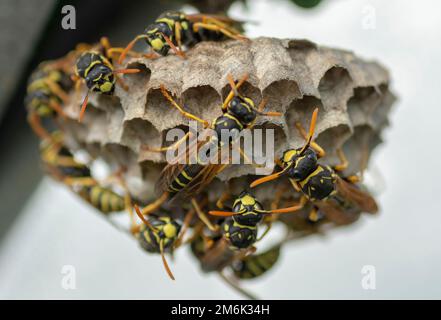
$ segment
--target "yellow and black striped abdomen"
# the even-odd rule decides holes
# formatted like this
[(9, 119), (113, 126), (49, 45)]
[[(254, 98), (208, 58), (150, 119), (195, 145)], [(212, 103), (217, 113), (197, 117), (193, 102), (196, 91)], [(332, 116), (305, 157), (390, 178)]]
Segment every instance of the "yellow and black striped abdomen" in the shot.
[(245, 259), (234, 264), (231, 267), (236, 277), (240, 279), (252, 279), (258, 277), (262, 275), (272, 268), (276, 263), (280, 255), (280, 246), (278, 245), (260, 254), (248, 256)]
[(204, 167), (203, 165), (197, 164), (188, 164), (190, 165), (185, 165), (184, 167), (181, 171), (174, 179), (170, 185), (168, 190), (170, 194), (175, 194), (179, 192), (185, 188), (201, 171)]
[(312, 201), (317, 200), (323, 200), (333, 193), (335, 189), (336, 177), (334, 172), (330, 167), (324, 166), (319, 165), (314, 172), (312, 172), (304, 181), (300, 181), (300, 185), (304, 194)]
[(104, 213), (117, 212), (125, 210), (125, 206), (124, 197), (117, 194), (111, 190), (107, 188), (102, 187), (98, 185), (93, 185), (95, 186), (88, 187), (80, 193), (84, 199), (97, 209)]

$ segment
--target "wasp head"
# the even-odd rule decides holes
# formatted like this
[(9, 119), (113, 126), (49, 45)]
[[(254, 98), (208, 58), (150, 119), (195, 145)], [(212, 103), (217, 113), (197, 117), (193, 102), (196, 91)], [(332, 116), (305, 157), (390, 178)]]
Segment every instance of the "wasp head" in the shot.
[(244, 191), (239, 196), (236, 200), (233, 206), (233, 211), (239, 214), (232, 217), (236, 222), (243, 225), (254, 226), (258, 224), (262, 220), (263, 216), (263, 209), (262, 205), (258, 202), (254, 196), (248, 192)]
[(170, 49), (169, 44), (165, 41), (164, 35), (171, 38), (172, 34), (172, 30), (170, 28), (167, 24), (163, 22), (158, 22), (160, 23), (155, 23), (150, 25), (145, 29), (145, 33), (147, 36), (146, 40), (148, 45), (157, 53), (163, 56), (167, 55)]
[(317, 167), (317, 156), (316, 152), (312, 149), (308, 148), (301, 152), (301, 148), (297, 149), (290, 149), (286, 151), (283, 155), (282, 160), (285, 168), (289, 166), (288, 173), (287, 171), (288, 176), (296, 181), (301, 181), (307, 178)]
[(112, 94), (114, 90), (115, 78), (112, 69), (104, 64), (98, 64), (90, 70), (85, 78), (86, 83), (87, 87), (93, 91), (98, 92), (105, 94)]
[(256, 118), (257, 114), (254, 108), (254, 103), (251, 99), (246, 97), (234, 96), (230, 103), (228, 104), (227, 111), (232, 115), (238, 119), (242, 124), (247, 125), (253, 122)]

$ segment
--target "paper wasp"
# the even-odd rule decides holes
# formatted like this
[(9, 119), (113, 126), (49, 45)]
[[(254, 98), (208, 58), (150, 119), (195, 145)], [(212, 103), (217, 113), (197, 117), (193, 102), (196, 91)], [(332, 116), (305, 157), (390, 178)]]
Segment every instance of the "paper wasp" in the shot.
[(181, 57), (185, 57), (182, 47), (192, 47), (196, 44), (202, 41), (221, 41), (229, 38), (240, 40), (248, 39), (239, 33), (236, 27), (241, 28), (242, 23), (223, 16), (200, 14), (193, 14), (189, 15), (181, 12), (165, 12), (158, 17), (154, 23), (150, 25), (145, 29), (144, 33), (137, 36), (129, 43), (119, 59), (119, 64), (122, 64), (127, 52), (134, 46), (137, 41), (144, 39), (149, 47), (151, 47), (154, 53), (151, 57), (160, 56), (166, 56), (171, 50)]
[(159, 216), (152, 214), (150, 214), (148, 219), (144, 216), (138, 206), (134, 204), (135, 211), (137, 215), (143, 223), (141, 224), (136, 224), (132, 219), (132, 226), (131, 231), (138, 240), (141, 247), (148, 252), (153, 253), (160, 253), (164, 267), (169, 277), (173, 280), (176, 280), (169, 266), (165, 257), (165, 253), (168, 252), (173, 253), (173, 250), (180, 246), (184, 235), (193, 216), (194, 212), (188, 212), (182, 225), (175, 220), (167, 216)]
[(68, 96), (66, 92), (72, 88), (73, 84), (68, 74), (66, 61), (62, 59), (55, 61), (49, 61), (41, 63), (31, 75), (28, 81), (27, 91), (25, 99), (25, 104), (28, 110), (28, 122), (35, 133), (42, 139), (50, 138), (50, 135), (41, 123), (41, 118), (54, 118), (58, 115), (65, 116), (61, 105), (68, 100)]
[(226, 268), (230, 268), (237, 278), (243, 279), (257, 277), (261, 275), (271, 268), (276, 263), (278, 256), (278, 251), (277, 247), (280, 247), (283, 241), (269, 251), (255, 255), (256, 247), (255, 249), (254, 244), (264, 238), (269, 230), (269, 226), (258, 239), (257, 234), (257, 227), (265, 215), (281, 213), (287, 213), (295, 210), (291, 208), (275, 209), (269, 211), (265, 210), (257, 199), (248, 192), (244, 191), (239, 196), (233, 203), (232, 211), (208, 211), (212, 215), (225, 217), (221, 229), (207, 237), (203, 232), (199, 232), (197, 237), (192, 241), (191, 246), (193, 254), (199, 259), (203, 271), (208, 272), (217, 271), (223, 279), (235, 289), (250, 298), (255, 298), (253, 295), (243, 289), (223, 273)]
[(123, 50), (120, 48), (112, 48), (107, 38), (101, 38), (100, 45), (94, 48), (82, 52), (77, 61), (75, 67), (75, 74), (74, 78), (77, 84), (77, 90), (79, 90), (80, 80), (86, 84), (88, 91), (82, 103), (78, 121), (82, 121), (87, 106), (89, 91), (96, 92), (106, 95), (112, 95), (115, 89), (115, 84), (118, 80), (123, 88), (127, 89), (118, 74), (131, 74), (140, 72), (142, 70), (136, 69), (114, 69), (112, 62), (112, 54)]
[[(252, 99), (242, 96), (238, 91), (241, 85), (248, 79), (248, 75), (243, 76), (241, 80), (236, 84), (230, 73), (227, 77), (231, 87), (231, 91), (224, 101), (221, 107), (223, 114), (210, 122), (185, 111), (170, 95), (162, 85), (161, 90), (166, 99), (184, 116), (200, 123), (206, 128), (210, 127), (216, 134), (210, 137), (209, 142), (201, 141), (188, 147), (185, 153), (180, 157), (190, 158), (194, 147), (196, 147), (196, 154), (203, 146), (207, 151), (203, 156), (218, 156), (220, 147), (226, 147), (231, 148), (239, 134), (245, 128), (249, 129), (253, 127), (258, 115), (267, 116), (280, 116), (281, 114), (277, 112), (262, 112), (267, 100), (263, 98), (257, 109)], [(171, 163), (166, 166), (161, 174), (157, 184), (158, 193), (162, 194), (158, 200), (143, 209), (144, 214), (154, 211), (163, 203), (179, 194), (184, 194), (188, 197), (192, 197), (200, 193), (227, 165), (221, 160), (219, 164), (213, 164), (202, 161), (198, 154), (195, 163), (180, 164), (178, 163)], [(174, 144), (170, 146), (157, 149), (148, 149), (154, 152), (163, 152), (169, 150), (173, 150), (191, 136), (190, 130), (186, 135)], [(218, 138), (223, 136), (224, 130), (234, 133), (227, 142)], [(211, 154), (212, 148), (205, 148), (208, 145), (214, 146), (215, 152)], [(239, 147), (242, 156), (247, 157), (240, 147)]]
[(112, 190), (101, 185), (92, 177), (91, 172), (88, 166), (75, 160), (73, 155), (63, 143), (63, 137), (60, 131), (52, 132), (51, 139), (43, 140), (41, 144), (41, 158), (47, 172), (54, 178), (70, 187), (75, 193), (79, 195), (90, 204), (101, 212), (105, 214), (112, 212), (119, 212), (127, 209), (127, 199)]
[[(348, 163), (341, 149), (337, 151), (342, 164), (333, 167), (321, 165), (317, 162), (317, 158), (324, 155), (324, 150), (316, 143), (312, 141), (317, 118), (318, 108), (313, 111), (308, 137), (303, 129), (298, 129), (306, 139), (306, 143), (301, 148), (295, 149), (289, 149), (285, 151), (281, 160), (281, 164), (282, 170), (273, 174), (254, 181), (251, 185), (252, 188), (263, 183), (276, 179), (282, 176), (288, 176), (293, 187), (303, 194), (299, 202), (293, 209), (301, 209), (308, 201), (312, 202), (313, 206), (310, 216), (313, 220), (317, 215), (317, 210), (322, 211), (328, 219), (336, 223), (341, 224), (352, 222), (350, 215), (350, 211), (356, 210), (369, 213), (376, 213), (378, 209), (376, 202), (369, 194), (363, 191), (354, 183), (354, 179), (350, 178), (342, 178), (338, 173), (346, 169)], [(297, 124), (297, 128), (301, 125)]]
[[(236, 200), (235, 200), (231, 211), (209, 211), (209, 214), (217, 216), (227, 217), (223, 224), (222, 228), (223, 236), (230, 242), (232, 249), (242, 249), (251, 247), (257, 240), (257, 227), (265, 215), (274, 214), (278, 214), (294, 212), (299, 209), (295, 206), (280, 209), (264, 210), (260, 202), (248, 191), (243, 191)], [(261, 237), (262, 238), (266, 235), (269, 230), (269, 226)]]

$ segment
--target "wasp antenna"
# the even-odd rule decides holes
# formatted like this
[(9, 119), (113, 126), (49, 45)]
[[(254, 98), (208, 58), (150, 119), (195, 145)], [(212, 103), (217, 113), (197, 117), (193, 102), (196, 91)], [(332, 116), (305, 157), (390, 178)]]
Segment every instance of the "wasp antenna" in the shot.
[(296, 204), (292, 206), (284, 208), (271, 210), (269, 213), (277, 214), (288, 213), (296, 212), (304, 207), (307, 201), (307, 198), (305, 197), (301, 197), (300, 201)]
[(118, 60), (118, 64), (122, 64), (127, 54), (133, 47), (137, 41), (143, 38), (147, 38), (147, 36), (143, 35), (138, 35), (132, 40), (122, 52)]
[(160, 246), (160, 252), (164, 267), (165, 268), (168, 275), (172, 280), (175, 280), (175, 278), (169, 266), (165, 257), (163, 241), (162, 239), (159, 244)]
[(316, 124), (318, 115), (318, 108), (315, 108), (312, 115), (311, 120), (309, 131), (308, 138), (305, 144), (302, 148), (300, 152), (300, 154), (304, 154), (303, 153), (309, 146), (311, 144), (312, 138), (314, 134)]
[(164, 39), (170, 47), (175, 53), (176, 55), (180, 56), (180, 57), (185, 59), (186, 57), (185, 53), (177, 48), (176, 46), (171, 40), (168, 36), (163, 33), (161, 33)]
[(238, 93), (237, 89), (236, 84), (233, 77), (231, 73), (230, 72), (227, 76), (227, 79), (230, 85), (231, 89), (234, 94), (234, 95), (238, 95)]
[(113, 73), (116, 74), (133, 74), (141, 72), (141, 71), (142, 70), (138, 69), (132, 68), (134, 69), (124, 69), (114, 70)]
[(209, 214), (215, 216), (228, 217), (238, 214), (234, 212), (221, 211), (217, 211), (213, 210), (214, 211), (209, 211)]
[(249, 74), (247, 73), (246, 72), (235, 86), (237, 90), (238, 89), (243, 85), (243, 83), (249, 79)]
[(137, 215), (142, 221), (146, 226), (154, 232), (159, 231), (153, 226), (152, 226), (150, 222), (144, 217), (139, 208), (136, 204), (134, 204), (134, 208)]
[(87, 93), (83, 101), (79, 115), (78, 122), (82, 122), (87, 106), (88, 102), (89, 93)]
[(282, 170), (271, 175), (266, 176), (262, 178), (258, 179), (254, 181), (250, 184), (250, 187), (253, 188), (260, 184), (274, 180), (278, 178), (284, 174), (290, 169), (291, 165), (288, 165), (287, 167)]

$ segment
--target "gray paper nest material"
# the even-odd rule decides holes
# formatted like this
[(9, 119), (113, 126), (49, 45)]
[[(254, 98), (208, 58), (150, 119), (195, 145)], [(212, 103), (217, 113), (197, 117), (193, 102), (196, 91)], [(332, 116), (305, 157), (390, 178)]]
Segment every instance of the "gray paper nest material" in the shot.
[[(294, 123), (300, 120), (307, 129), (313, 109), (319, 106), (319, 116), (316, 130), (317, 140), (328, 152), (323, 162), (333, 164), (338, 162), (335, 152), (338, 147), (343, 147), (351, 163), (348, 173), (359, 172), (372, 150), (380, 142), (381, 130), (388, 124), (387, 117), (391, 106), (395, 98), (389, 89), (390, 78), (387, 70), (376, 62), (362, 60), (351, 52), (319, 46), (307, 40), (291, 40), (260, 37), (249, 42), (240, 41), (212, 42), (201, 43), (189, 51), (185, 60), (173, 55), (153, 60), (134, 58), (128, 61), (127, 66), (141, 68), (143, 73), (123, 76), (130, 89), (126, 92), (120, 87), (116, 87), (115, 98), (92, 94), (90, 99), (92, 106), (88, 109), (83, 124), (76, 123), (80, 100), (69, 105), (69, 114), (73, 119), (66, 122), (66, 129), (80, 145), (90, 151), (94, 157), (102, 157), (110, 162), (121, 163), (129, 167), (128, 180), (137, 179), (136, 188), (128, 184), (133, 196), (147, 201), (155, 196), (152, 187), (165, 162), (163, 155), (146, 151), (143, 146), (157, 147), (162, 145), (167, 130), (188, 124), (188, 120), (179, 114), (161, 94), (159, 87), (162, 83), (190, 112), (210, 121), (221, 114), (220, 106), (229, 90), (227, 74), (231, 73), (237, 80), (247, 73), (250, 79), (241, 88), (243, 94), (253, 99), (257, 105), (264, 96), (268, 99), (266, 110), (281, 111), (284, 117), (259, 117), (257, 126), (276, 128), (277, 157), (288, 147), (299, 147), (304, 141), (295, 128)], [(219, 177), (223, 182), (255, 171), (250, 165), (228, 167)], [(214, 181), (213, 191), (221, 181)]]

